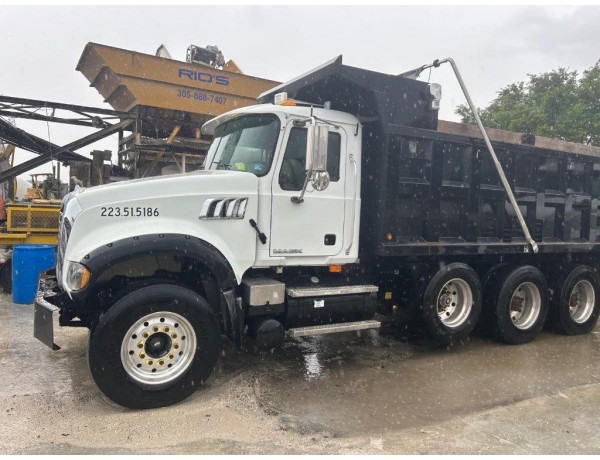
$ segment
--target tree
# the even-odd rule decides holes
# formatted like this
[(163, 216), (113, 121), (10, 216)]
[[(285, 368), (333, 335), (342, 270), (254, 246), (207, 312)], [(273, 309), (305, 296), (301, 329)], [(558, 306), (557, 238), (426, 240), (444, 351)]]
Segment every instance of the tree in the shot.
[[(477, 109), (484, 126), (532, 134), (575, 142), (600, 146), (600, 60), (595, 65), (584, 71), (579, 79), (577, 72), (562, 68), (546, 73), (528, 75), (529, 81), (510, 84), (498, 91), (497, 96), (485, 109)], [(467, 105), (459, 105), (454, 113), (461, 116), (463, 123), (474, 124), (475, 120)]]

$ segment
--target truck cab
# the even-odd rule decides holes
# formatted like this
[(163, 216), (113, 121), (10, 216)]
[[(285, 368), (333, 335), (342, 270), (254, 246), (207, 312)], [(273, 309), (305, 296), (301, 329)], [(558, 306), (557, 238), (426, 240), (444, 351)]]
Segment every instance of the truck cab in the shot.
[[(320, 108), (264, 104), (237, 110), (213, 119), (204, 126), (204, 133), (215, 136), (204, 163), (204, 169), (240, 171), (252, 174), (258, 178), (257, 191), (257, 228), (266, 236), (266, 241), (255, 238), (256, 256), (252, 266), (256, 268), (314, 265), (320, 266), (355, 262), (358, 256), (358, 229), (360, 218), (360, 173), (361, 127), (356, 117), (342, 112)], [(220, 225), (214, 221), (222, 216), (227, 220), (227, 211), (216, 202), (206, 203), (207, 225)], [(313, 164), (313, 152), (318, 153), (321, 164)], [(316, 182), (316, 175), (323, 178), (321, 184)], [(284, 98), (283, 103), (290, 104), (294, 102)], [(307, 177), (307, 171), (311, 171), (312, 177)]]

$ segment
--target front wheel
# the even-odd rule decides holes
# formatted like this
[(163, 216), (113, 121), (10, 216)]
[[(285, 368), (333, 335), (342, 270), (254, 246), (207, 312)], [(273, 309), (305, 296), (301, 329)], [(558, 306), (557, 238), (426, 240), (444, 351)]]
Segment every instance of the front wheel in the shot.
[(215, 314), (206, 301), (196, 293), (184, 287), (173, 285), (154, 285), (139, 289), (122, 298), (103, 315), (90, 335), (88, 350), (88, 359), (91, 373), (99, 389), (114, 402), (126, 407), (140, 409), (167, 406), (183, 400), (195, 391), (210, 375), (218, 358), (220, 349), (220, 336), (219, 325)]

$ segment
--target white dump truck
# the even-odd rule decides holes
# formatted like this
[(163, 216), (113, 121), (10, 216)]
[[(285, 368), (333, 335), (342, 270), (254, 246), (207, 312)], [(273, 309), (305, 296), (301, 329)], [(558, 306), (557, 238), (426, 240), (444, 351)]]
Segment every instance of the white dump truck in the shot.
[(341, 57), (261, 95), (258, 104), (226, 113), (204, 124), (203, 131), (214, 138), (202, 170), (182, 175), (142, 179), (90, 188), (69, 194), (63, 203), (56, 268), (57, 287), (46, 286), (35, 302), (35, 336), (54, 349), (53, 313), (59, 312), (59, 325), (90, 328), (88, 360), (97, 387), (116, 403), (133, 408), (159, 407), (183, 400), (209, 377), (220, 355), (222, 334), (241, 347), (247, 335), (263, 348), (277, 347), (288, 337), (380, 328), (379, 316), (402, 312), (421, 323), (432, 338), (447, 346), (464, 340), (477, 324), (510, 345), (530, 341), (539, 333), (548, 317), (557, 331), (567, 334), (589, 333), (599, 317), (598, 251), (600, 247), (600, 156), (595, 149), (566, 143), (537, 145), (535, 136), (492, 141), (483, 133), (442, 131), (438, 116), (440, 90), (437, 85), (342, 65)]

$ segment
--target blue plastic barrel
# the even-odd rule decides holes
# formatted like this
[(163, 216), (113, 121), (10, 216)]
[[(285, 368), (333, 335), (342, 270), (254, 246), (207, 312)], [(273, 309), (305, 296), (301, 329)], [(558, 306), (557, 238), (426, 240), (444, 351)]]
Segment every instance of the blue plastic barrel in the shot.
[(22, 304), (32, 304), (37, 292), (39, 274), (43, 271), (53, 268), (55, 263), (55, 246), (51, 245), (17, 245), (13, 247), (12, 264), (12, 299), (13, 303)]

